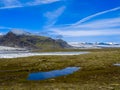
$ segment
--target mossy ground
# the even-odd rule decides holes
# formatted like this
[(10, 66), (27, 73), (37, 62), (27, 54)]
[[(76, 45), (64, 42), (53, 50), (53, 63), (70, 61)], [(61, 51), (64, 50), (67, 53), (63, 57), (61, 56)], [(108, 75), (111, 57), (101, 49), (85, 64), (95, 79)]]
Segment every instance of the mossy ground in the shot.
[[(82, 55), (64, 56), (38, 56), (21, 58), (11, 59), (0, 59), (0, 90), (45, 90), (120, 90), (120, 67), (115, 66), (112, 64), (119, 63), (120, 63), (120, 49), (100, 49), (96, 50), (88, 50), (86, 51), (91, 51), (91, 53)], [(62, 69), (70, 66), (74, 66), (81, 67), (81, 69), (73, 74), (69, 75), (41, 81), (28, 81), (27, 78), (29, 73), (34, 72), (43, 71), (47, 71), (59, 69)]]

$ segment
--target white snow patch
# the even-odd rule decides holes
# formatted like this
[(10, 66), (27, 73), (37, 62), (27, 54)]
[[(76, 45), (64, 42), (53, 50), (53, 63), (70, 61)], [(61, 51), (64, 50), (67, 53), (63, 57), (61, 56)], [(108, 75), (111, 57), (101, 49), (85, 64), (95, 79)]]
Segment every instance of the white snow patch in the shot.
[(36, 56), (40, 56), (53, 55), (62, 55), (60, 56), (67, 55), (74, 55), (87, 54), (89, 52), (48, 52), (44, 53), (9, 53), (5, 54), (7, 53), (3, 54), (5, 53), (1, 54), (0, 53), (0, 58), (14, 58), (23, 57)]
[(5, 51), (9, 50), (7, 51), (12, 50), (26, 50), (24, 48), (20, 48), (10, 47), (4, 46), (0, 46), (0, 51)]
[(11, 32), (17, 35), (31, 35), (31, 33), (21, 30), (11, 30)]

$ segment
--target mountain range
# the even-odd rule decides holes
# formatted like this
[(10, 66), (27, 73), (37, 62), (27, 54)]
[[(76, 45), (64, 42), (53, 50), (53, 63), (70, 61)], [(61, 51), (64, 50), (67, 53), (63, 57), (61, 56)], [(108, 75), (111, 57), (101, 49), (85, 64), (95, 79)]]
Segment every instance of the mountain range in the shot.
[(91, 48), (119, 48), (120, 47), (120, 43), (110, 42), (69, 42), (69, 45), (73, 46), (73, 47), (78, 49), (79, 48), (88, 48), (86, 49)]
[(19, 48), (34, 49), (44, 50), (49, 49), (58, 49), (71, 48), (71, 46), (66, 42), (61, 39), (53, 39), (49, 37), (47, 37), (36, 35), (33, 34), (25, 31), (19, 30), (12, 30), (10, 31), (6, 34), (2, 36), (0, 36), (0, 46), (4, 46), (15, 47)]

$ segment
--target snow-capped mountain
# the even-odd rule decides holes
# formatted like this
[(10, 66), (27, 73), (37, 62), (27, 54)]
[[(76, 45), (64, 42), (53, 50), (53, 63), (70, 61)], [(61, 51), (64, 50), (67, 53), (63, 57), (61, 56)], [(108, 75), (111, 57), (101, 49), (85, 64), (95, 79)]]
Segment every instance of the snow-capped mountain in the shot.
[(31, 33), (21, 30), (13, 30), (9, 31), (17, 35), (33, 35)]
[(31, 33), (25, 31), (19, 30), (12, 30), (10, 31), (5, 35), (3, 35), (0, 39), (0, 45), (3, 46), (22, 48), (31, 49), (37, 49), (41, 50), (48, 49), (58, 49), (67, 48), (71, 48), (71, 46), (67, 44), (68, 43), (60, 39), (56, 40), (49, 37), (40, 36), (31, 34)]
[(27, 50), (24, 48), (17, 48), (4, 46), (0, 46), (0, 51), (11, 51), (9, 50), (13, 51), (17, 50), (15, 51), (19, 50), (17, 51)]
[(119, 43), (107, 42), (95, 42), (91, 43), (85, 42), (69, 42), (68, 44), (74, 47), (79, 48), (103, 48), (107, 47), (105, 48), (110, 47), (120, 47), (120, 44)]

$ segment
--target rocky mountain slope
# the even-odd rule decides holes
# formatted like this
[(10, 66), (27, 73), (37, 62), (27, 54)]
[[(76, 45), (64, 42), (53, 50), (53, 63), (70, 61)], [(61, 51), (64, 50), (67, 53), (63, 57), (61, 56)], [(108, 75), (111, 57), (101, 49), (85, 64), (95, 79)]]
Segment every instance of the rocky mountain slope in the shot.
[(5, 35), (0, 38), (0, 45), (5, 46), (16, 47), (30, 49), (43, 49), (41, 50), (46, 49), (59, 49), (70, 48), (71, 46), (67, 44), (68, 43), (60, 39), (58, 39), (56, 40), (49, 37), (40, 36), (31, 34), (31, 33), (19, 30), (13, 30), (9, 32)]

